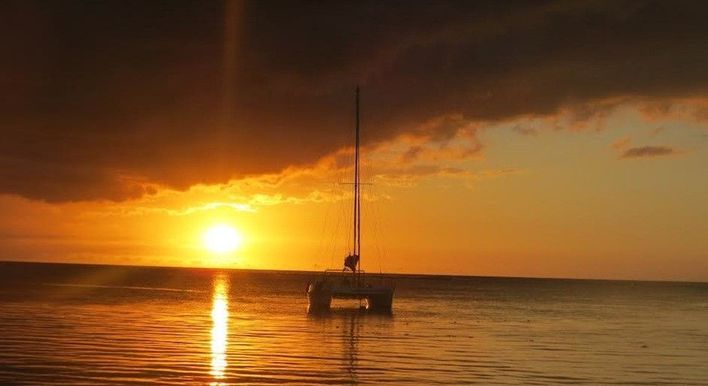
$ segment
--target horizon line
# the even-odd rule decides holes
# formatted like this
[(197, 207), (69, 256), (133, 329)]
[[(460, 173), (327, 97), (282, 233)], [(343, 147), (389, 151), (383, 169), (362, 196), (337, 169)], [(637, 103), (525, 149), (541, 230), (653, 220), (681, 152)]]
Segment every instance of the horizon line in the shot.
[[(658, 279), (631, 279), (609, 278), (568, 277), (546, 276), (514, 276), (492, 275), (453, 274), (439, 273), (416, 273), (386, 272), (372, 273), (367, 274), (372, 275), (385, 276), (387, 275), (394, 276), (441, 277), (454, 278), (482, 278), (551, 280), (601, 281), (626, 282), (671, 283), (704, 284), (708, 284), (708, 281), (692, 280)], [(167, 265), (159, 265), (121, 264), (113, 263), (109, 264), (103, 263), (69, 262), (44, 261), (0, 260), (0, 264), (10, 263), (11, 264), (22, 264), (69, 265), (103, 267), (153, 268), (164, 269), (186, 269), (209, 270), (247, 271), (254, 272), (305, 273), (319, 274), (322, 270), (273, 269), (255, 268), (219, 267), (207, 267)]]

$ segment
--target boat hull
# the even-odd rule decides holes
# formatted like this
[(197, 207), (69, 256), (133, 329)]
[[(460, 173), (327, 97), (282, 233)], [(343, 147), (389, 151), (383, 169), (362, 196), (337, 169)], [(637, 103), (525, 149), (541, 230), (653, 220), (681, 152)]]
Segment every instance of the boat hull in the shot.
[(367, 309), (372, 311), (383, 312), (391, 312), (393, 303), (393, 294), (394, 292), (392, 288), (386, 288), (381, 290), (374, 294), (369, 295), (366, 299), (367, 303)]
[(330, 310), (332, 299), (350, 299), (365, 300), (367, 310), (378, 312), (391, 312), (393, 303), (394, 288), (389, 286), (374, 286), (368, 285), (364, 287), (341, 285), (324, 280), (309, 283), (307, 293), (309, 305), (308, 309), (313, 312)]
[(327, 311), (330, 309), (332, 300), (332, 294), (330, 289), (326, 288), (322, 285), (317, 285), (320, 283), (309, 283), (307, 292), (308, 302), (308, 312), (316, 312)]

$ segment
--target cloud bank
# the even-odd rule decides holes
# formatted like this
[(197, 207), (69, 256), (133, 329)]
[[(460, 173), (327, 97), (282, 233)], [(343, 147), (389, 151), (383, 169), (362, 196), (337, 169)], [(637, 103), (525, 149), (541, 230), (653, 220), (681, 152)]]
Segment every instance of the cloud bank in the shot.
[(624, 150), (620, 157), (621, 159), (642, 158), (650, 158), (673, 155), (680, 154), (677, 150), (667, 146), (642, 146), (640, 147), (634, 147)]
[[(708, 23), (704, 23), (708, 2), (622, 1), (540, 1), (519, 3), (452, 1), (388, 2), (213, 2), (191, 1), (169, 2), (117, 1), (93, 2), (4, 2), (0, 7), (0, 115), (0, 192), (49, 201), (124, 200), (152, 193), (161, 186), (180, 189), (309, 165), (351, 143), (353, 85), (363, 86), (364, 143), (371, 146), (405, 135), (440, 141), (456, 135), (471, 123), (504, 120), (526, 116), (548, 116), (569, 108), (583, 115), (594, 102), (635, 98), (661, 103), (677, 98), (705, 99), (708, 85)], [(626, 149), (625, 157), (667, 154), (671, 149), (660, 147)], [(404, 163), (431, 155), (423, 143), (405, 155)], [(449, 124), (428, 125), (443, 118), (458, 117)], [(479, 144), (470, 140), (470, 154), (479, 150)]]

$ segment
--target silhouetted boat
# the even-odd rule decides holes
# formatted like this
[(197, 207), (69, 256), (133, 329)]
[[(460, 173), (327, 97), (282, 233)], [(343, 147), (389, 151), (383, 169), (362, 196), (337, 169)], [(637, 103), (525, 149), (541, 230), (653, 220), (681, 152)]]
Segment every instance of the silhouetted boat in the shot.
[(361, 267), (361, 198), (360, 165), (359, 88), (356, 87), (356, 122), (355, 157), (353, 191), (353, 250), (344, 258), (344, 269), (328, 269), (317, 279), (310, 282), (307, 288), (307, 293), (310, 311), (318, 311), (329, 310), (333, 298), (344, 299), (352, 299), (365, 300), (367, 310), (386, 312), (391, 312), (395, 285), (386, 283), (380, 278), (373, 280), (365, 274)]

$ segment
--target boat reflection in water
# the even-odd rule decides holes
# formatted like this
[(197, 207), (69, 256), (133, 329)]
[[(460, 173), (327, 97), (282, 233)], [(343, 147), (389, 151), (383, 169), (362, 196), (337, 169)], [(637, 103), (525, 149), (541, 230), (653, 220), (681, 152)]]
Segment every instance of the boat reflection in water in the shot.
[(360, 315), (357, 313), (351, 313), (346, 319), (347, 324), (345, 324), (346, 332), (342, 335), (343, 339), (344, 366), (349, 376), (352, 383), (358, 383), (357, 371), (359, 363), (358, 362), (358, 345), (361, 323), (359, 319)]
[[(363, 308), (357, 309), (335, 307), (325, 313), (309, 313), (308, 316), (311, 322), (320, 323), (325, 336), (332, 334), (340, 339), (339, 345), (328, 346), (329, 342), (324, 342), (324, 348), (333, 352), (339, 351), (340, 363), (337, 380), (339, 383), (356, 384), (362, 381), (360, 371), (360, 351), (375, 350), (379, 337), (390, 334), (394, 318), (392, 313), (380, 313), (368, 311)], [(377, 332), (373, 337), (370, 333), (367, 339), (363, 340), (359, 338), (366, 335), (367, 327), (372, 328)], [(360, 347), (363, 343), (365, 347)]]
[[(229, 316), (228, 305), (229, 281), (227, 275), (218, 275), (214, 278), (213, 297), (211, 316), (212, 320), (211, 339), (211, 369), (210, 373), (216, 381), (222, 380), (225, 376), (225, 372), (227, 364), (226, 356), (228, 340), (228, 320)], [(211, 385), (219, 385), (219, 382), (215, 382)]]

